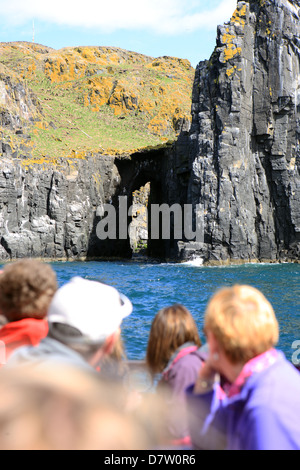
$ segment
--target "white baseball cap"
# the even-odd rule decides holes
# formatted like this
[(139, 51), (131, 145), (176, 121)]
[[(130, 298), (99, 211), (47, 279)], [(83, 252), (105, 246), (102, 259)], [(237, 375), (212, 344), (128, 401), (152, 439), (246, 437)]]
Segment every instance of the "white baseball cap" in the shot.
[(53, 298), (48, 311), (48, 322), (65, 324), (75, 328), (90, 342), (101, 343), (119, 328), (124, 318), (131, 314), (132, 310), (132, 305), (129, 299), (120, 293), (113, 287), (97, 281), (89, 280), (78, 277), (74, 277), (67, 283), (57, 290)]

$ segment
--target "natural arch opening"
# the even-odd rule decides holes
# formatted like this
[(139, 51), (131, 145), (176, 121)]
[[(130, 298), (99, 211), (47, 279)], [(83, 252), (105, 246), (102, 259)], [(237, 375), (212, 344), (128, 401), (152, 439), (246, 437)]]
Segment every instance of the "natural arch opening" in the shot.
[(130, 249), (132, 253), (132, 259), (138, 260), (139, 259), (149, 258), (164, 259), (165, 257), (165, 241), (161, 239), (160, 235), (158, 239), (152, 239), (151, 235), (152, 231), (151, 222), (151, 208), (153, 204), (160, 205), (163, 203), (162, 190), (160, 183), (156, 181), (147, 181), (147, 173), (145, 176), (141, 175), (134, 183), (132, 192), (130, 196), (130, 203), (131, 209), (129, 212), (128, 227), (129, 241)]
[[(161, 216), (155, 218), (155, 222), (151, 223), (151, 209), (153, 205), (159, 206), (168, 204), (167, 154), (163, 149), (155, 150), (134, 154), (129, 158), (116, 158), (114, 162), (119, 176), (115, 191), (108, 202), (103, 205), (105, 210), (98, 210), (94, 221), (93, 233), (90, 239), (90, 256), (102, 258), (127, 258), (131, 259), (148, 258), (163, 260), (169, 258), (170, 248), (172, 241), (164, 239), (161, 235)], [(151, 238), (152, 227), (156, 227), (156, 237)]]
[(148, 209), (151, 187), (151, 183), (147, 182), (145, 185), (133, 192), (132, 196), (131, 219), (128, 230), (130, 247), (132, 251), (132, 258), (143, 258), (148, 256), (148, 238), (149, 234), (148, 221)]

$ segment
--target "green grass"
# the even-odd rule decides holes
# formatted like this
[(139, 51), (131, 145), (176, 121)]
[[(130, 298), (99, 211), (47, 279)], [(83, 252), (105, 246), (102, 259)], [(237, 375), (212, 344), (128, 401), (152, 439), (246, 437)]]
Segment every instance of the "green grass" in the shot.
[[(112, 109), (104, 104), (99, 112), (94, 112), (88, 107), (84, 107), (80, 102), (77, 90), (74, 91), (74, 83), (69, 87), (54, 85), (41, 74), (40, 80), (27, 81), (28, 86), (36, 93), (42, 107), (46, 122), (54, 124), (55, 128), (49, 127), (45, 129), (36, 129), (31, 132), (32, 139), (35, 143), (35, 148), (32, 156), (39, 157), (45, 155), (53, 157), (68, 155), (72, 150), (81, 151), (101, 152), (107, 149), (114, 149), (125, 153), (139, 148), (161, 144), (161, 138), (150, 134), (147, 128), (147, 123), (143, 118), (139, 119), (132, 113), (117, 119)], [(174, 138), (174, 135), (166, 136), (166, 140)]]
[[(48, 51), (43, 56), (31, 45), (2, 46), (1, 62), (7, 67), (6, 74), (10, 71), (26, 85), (28, 96), (32, 91), (38, 99), (41, 112), (35, 110), (36, 123), (29, 129), (28, 123), (24, 125), (34, 144), (32, 156), (37, 159), (48, 156), (52, 159), (67, 157), (75, 152), (88, 153), (126, 154), (142, 148), (157, 146), (176, 139), (176, 133), (172, 123), (173, 115), (189, 113), (190, 99), (186, 86), (192, 88), (190, 75), (186, 73), (184, 64), (179, 65), (171, 60), (157, 59), (154, 66), (151, 59), (138, 58), (132, 62), (126, 58), (119, 63), (107, 59), (107, 63), (97, 62), (84, 62), (84, 55), (76, 56), (76, 49), (66, 54)], [(97, 77), (110, 78), (111, 82), (119, 85), (114, 94), (112, 103), (101, 105), (101, 80), (92, 80)], [(63, 82), (52, 82), (47, 77), (48, 72), (44, 62), (47, 58), (54, 63), (60, 64), (61, 57), (64, 69), (60, 78), (59, 66), (53, 69), (52, 80), (63, 78)], [(137, 109), (128, 110), (121, 103), (125, 96), (138, 99)], [(69, 71), (78, 63), (78, 70), (85, 72), (81, 77)], [(109, 81), (104, 81), (104, 93), (109, 93)], [(87, 99), (91, 101), (91, 106), (86, 106)], [(186, 106), (182, 99), (186, 95)], [(178, 107), (176, 100), (179, 96)]]

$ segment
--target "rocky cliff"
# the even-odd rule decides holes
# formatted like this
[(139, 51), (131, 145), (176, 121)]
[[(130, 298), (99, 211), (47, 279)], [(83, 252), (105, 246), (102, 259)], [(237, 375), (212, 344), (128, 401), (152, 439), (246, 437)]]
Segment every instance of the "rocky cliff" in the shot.
[[(132, 154), (140, 148), (150, 153), (157, 147), (157, 156), (165, 157), (161, 147), (167, 148), (183, 128), (188, 128), (190, 120), (191, 90), (195, 72), (187, 60), (169, 57), (154, 58), (116, 48), (92, 47), (67, 48), (57, 51), (41, 45), (29, 43), (0, 43), (0, 260), (7, 260), (27, 256), (51, 259), (82, 259), (98, 257), (131, 256), (134, 241), (101, 243), (95, 234), (98, 221), (97, 210), (104, 203), (117, 204), (119, 194), (127, 194), (131, 198), (130, 189), (124, 190), (117, 164), (118, 159), (130, 162)], [(137, 176), (130, 173), (128, 188)], [(139, 174), (144, 162), (134, 168), (134, 172)]]
[[(99, 47), (87, 47), (65, 48), (57, 51), (47, 47), (31, 43), (0, 43), (0, 129), (5, 145), (2, 149), (3, 153), (18, 151), (29, 153), (35, 158), (46, 157), (67, 157), (75, 151), (81, 154), (96, 153), (111, 155), (130, 154), (137, 149), (156, 145), (175, 140), (184, 122), (190, 120), (191, 90), (194, 77), (194, 69), (187, 60), (169, 57), (154, 58), (117, 48)], [(26, 139), (20, 138), (23, 129)]]
[(108, 202), (110, 197), (115, 191), (115, 186), (118, 182), (118, 176), (111, 157), (88, 156), (80, 160), (56, 162), (54, 167), (51, 161), (43, 165), (27, 166), (26, 159), (22, 161), (7, 159), (2, 159), (0, 165), (0, 228), (1, 236), (0, 259), (6, 260), (24, 257), (32, 257), (52, 259), (84, 259), (89, 256), (93, 257), (93, 232), (97, 208), (101, 203)]
[(186, 244), (181, 246), (183, 258), (197, 255), (210, 262), (224, 262), (238, 260), (299, 260), (300, 250), (300, 46), (300, 2), (296, 0), (251, 0), (247, 2), (238, 2), (237, 8), (229, 22), (218, 28), (216, 47), (209, 61), (198, 64), (193, 91), (192, 126), (189, 135), (182, 137), (186, 150), (182, 166), (188, 168), (188, 180), (187, 201), (195, 205), (200, 202), (203, 206), (204, 216), (204, 244)]
[[(148, 256), (184, 260), (198, 256), (208, 263), (260, 261), (298, 261), (300, 253), (300, 6), (299, 0), (251, 0), (239, 3), (229, 22), (218, 27), (216, 47), (209, 61), (198, 64), (192, 89), (191, 126), (183, 107), (170, 108), (170, 85), (187, 83), (183, 70), (190, 72), (189, 64), (179, 59), (155, 60), (123, 51), (83, 48), (61, 53), (37, 45), (13, 46), (13, 52), (2, 45), (0, 61), (0, 123), (2, 127), (0, 169), (0, 260), (28, 256), (56, 259), (78, 259), (129, 256), (140, 246), (145, 254), (146, 240), (144, 209), (139, 226), (137, 202), (144, 201), (144, 206), (163, 203), (198, 206), (202, 212), (203, 238), (195, 242), (173, 237), (169, 240), (148, 240)], [(96, 229), (99, 219), (98, 207), (106, 203), (118, 208), (119, 196), (127, 196), (129, 206), (133, 204), (134, 212), (128, 219), (134, 234), (132, 240), (98, 240)], [(159, 137), (142, 145), (135, 145), (141, 124), (130, 119), (141, 116), (147, 119), (147, 135)], [(128, 146), (121, 151), (116, 139), (129, 122), (132, 127)], [(112, 130), (104, 146), (97, 141), (100, 131), (95, 124), (95, 115), (99, 126), (102, 121)], [(178, 138), (172, 145), (166, 144), (171, 132), (173, 136), (180, 131)], [(91, 148), (85, 143), (94, 136), (98, 144)], [(158, 110), (167, 110), (163, 122), (158, 115)], [(152, 79), (145, 79), (143, 68), (150, 72)], [(124, 68), (127, 59), (131, 67)]]

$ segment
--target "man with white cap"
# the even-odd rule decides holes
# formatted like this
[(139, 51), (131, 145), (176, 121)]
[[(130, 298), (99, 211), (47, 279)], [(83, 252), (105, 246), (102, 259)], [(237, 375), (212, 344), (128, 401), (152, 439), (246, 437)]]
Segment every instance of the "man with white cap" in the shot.
[(95, 281), (84, 279), (80, 277), (74, 277), (67, 283), (57, 290), (50, 305), (48, 313), (49, 332), (47, 337), (41, 341), (37, 347), (22, 347), (13, 354), (8, 362), (8, 366), (20, 365), (26, 363), (33, 365), (41, 366), (48, 362), (57, 362), (87, 368), (96, 368), (104, 357), (110, 354), (120, 335), (120, 327), (123, 319), (132, 313), (132, 305), (128, 298), (118, 292), (114, 287)]

